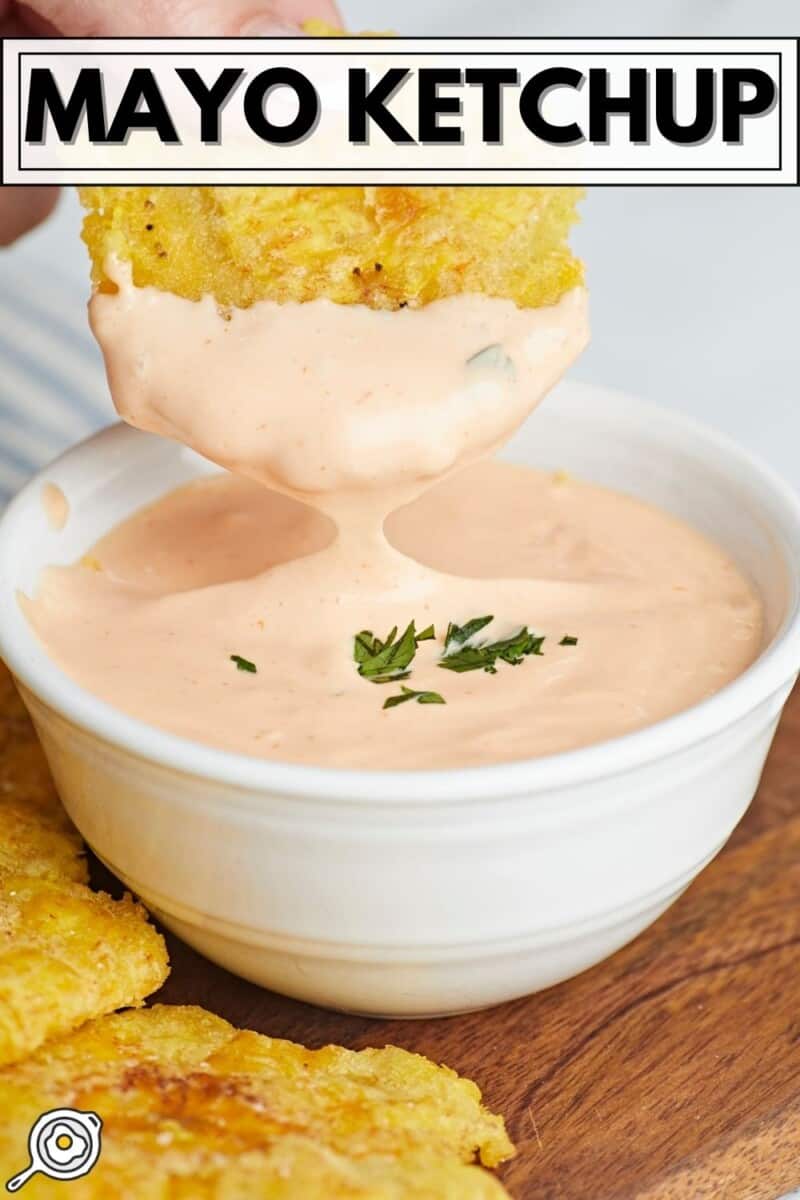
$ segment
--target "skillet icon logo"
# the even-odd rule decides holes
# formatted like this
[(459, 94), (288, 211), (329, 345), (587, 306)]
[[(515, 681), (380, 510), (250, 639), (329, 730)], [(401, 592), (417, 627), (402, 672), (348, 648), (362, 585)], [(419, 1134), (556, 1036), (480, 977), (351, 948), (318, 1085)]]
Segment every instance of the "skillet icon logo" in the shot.
[(40, 1173), (52, 1180), (72, 1180), (86, 1175), (95, 1165), (100, 1155), (102, 1121), (96, 1113), (61, 1107), (47, 1112), (38, 1118), (31, 1129), (28, 1140), (30, 1162), (27, 1167), (6, 1182), (6, 1190), (11, 1193), (19, 1191), (35, 1174)]

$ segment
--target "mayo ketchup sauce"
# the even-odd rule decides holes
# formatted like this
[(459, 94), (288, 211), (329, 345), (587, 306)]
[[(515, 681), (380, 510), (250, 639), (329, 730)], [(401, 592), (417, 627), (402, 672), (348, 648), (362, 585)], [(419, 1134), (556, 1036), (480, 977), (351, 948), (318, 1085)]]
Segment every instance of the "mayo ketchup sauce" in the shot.
[(552, 307), (526, 310), (507, 300), (465, 294), (394, 312), (316, 301), (221, 312), (211, 298), (196, 303), (150, 288), (135, 288), (124, 264), (106, 266), (119, 290), (94, 295), (90, 310), (118, 410), (130, 424), (180, 440), (227, 470), (181, 488), (123, 522), (94, 547), (83, 565), (48, 569), (25, 611), (51, 655), (81, 685), (132, 716), (207, 745), (283, 761), (366, 768), (462, 767), (537, 756), (589, 744), (646, 726), (712, 694), (750, 665), (762, 643), (761, 605), (751, 585), (722, 551), (681, 521), (629, 497), (570, 479), (499, 462), (491, 457), (575, 359), (589, 338), (586, 293), (577, 288)]

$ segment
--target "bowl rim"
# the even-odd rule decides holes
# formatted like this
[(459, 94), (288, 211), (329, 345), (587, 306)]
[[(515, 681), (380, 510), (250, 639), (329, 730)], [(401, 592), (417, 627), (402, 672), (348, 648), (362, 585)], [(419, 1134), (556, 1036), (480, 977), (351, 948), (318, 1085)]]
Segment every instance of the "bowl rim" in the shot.
[[(14, 589), (0, 585), (0, 653), (21, 685), (67, 721), (142, 760), (179, 773), (245, 791), (323, 802), (410, 806), (426, 803), (462, 804), (494, 798), (505, 799), (573, 788), (623, 774), (694, 746), (730, 726), (783, 687), (789, 687), (800, 666), (800, 495), (774, 470), (726, 435), (679, 413), (612, 388), (570, 382), (573, 390), (604, 395), (608, 400), (649, 411), (657, 422), (691, 437), (697, 446), (712, 451), (730, 472), (737, 468), (779, 508), (783, 525), (789, 528), (797, 555), (783, 553), (792, 581), (792, 606), (769, 645), (744, 672), (707, 699), (644, 728), (591, 745), (544, 756), (478, 766), (446, 768), (368, 769), (281, 762), (215, 748), (166, 731), (126, 714), (81, 687), (48, 657), (22, 612)], [(56, 465), (79, 456), (89, 447), (123, 440), (138, 433), (118, 422), (77, 443), (33, 476), (10, 502), (0, 517), (0, 580), (9, 577), (4, 569), (10, 529), (24, 518), (29, 505)], [(767, 515), (768, 526), (774, 531), (775, 522)]]

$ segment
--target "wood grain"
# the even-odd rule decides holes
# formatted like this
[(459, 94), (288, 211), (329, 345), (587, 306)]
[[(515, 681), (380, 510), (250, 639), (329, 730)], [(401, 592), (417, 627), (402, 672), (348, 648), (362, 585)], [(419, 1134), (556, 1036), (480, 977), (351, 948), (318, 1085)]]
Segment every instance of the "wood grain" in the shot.
[(771, 1200), (800, 1185), (800, 691), (788, 704), (756, 801), (728, 847), (676, 905), (653, 928), (602, 966), (547, 992), (482, 1013), (436, 1021), (379, 1021), (333, 1014), (262, 991), (209, 964), (174, 938), (169, 938), (174, 972), (158, 998), (168, 1002), (200, 1003), (241, 1025), (315, 1046), (334, 1041), (358, 1048), (390, 1041), (445, 1062), (479, 1081), (489, 1104), (505, 1114), (520, 1153), (502, 1175), (515, 1200)]

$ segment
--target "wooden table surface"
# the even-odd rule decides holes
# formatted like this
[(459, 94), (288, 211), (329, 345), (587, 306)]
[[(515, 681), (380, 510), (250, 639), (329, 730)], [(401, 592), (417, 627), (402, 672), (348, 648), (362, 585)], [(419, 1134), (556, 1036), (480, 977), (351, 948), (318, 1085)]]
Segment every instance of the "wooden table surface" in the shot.
[(268, 993), (217, 968), (170, 936), (172, 975), (157, 998), (171, 1003), (200, 1003), (239, 1025), (317, 1046), (333, 1041), (355, 1048), (391, 1042), (445, 1062), (479, 1082), (489, 1105), (505, 1115), (519, 1153), (500, 1175), (515, 1200), (772, 1200), (800, 1185), (800, 689), (787, 706), (755, 803), (725, 850), (672, 909), (635, 942), (598, 967), (549, 991), (482, 1013), (428, 1021), (386, 1021), (338, 1015)]

